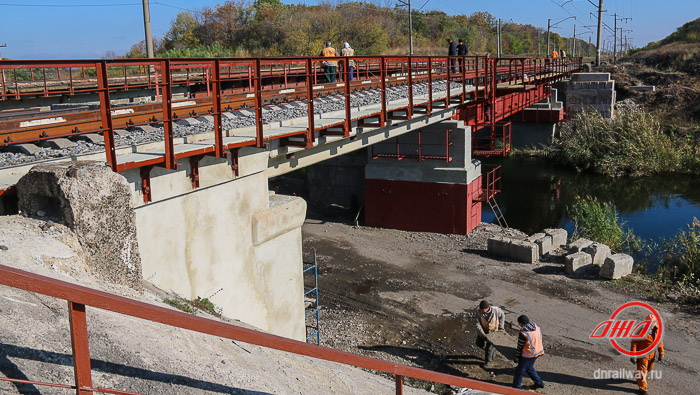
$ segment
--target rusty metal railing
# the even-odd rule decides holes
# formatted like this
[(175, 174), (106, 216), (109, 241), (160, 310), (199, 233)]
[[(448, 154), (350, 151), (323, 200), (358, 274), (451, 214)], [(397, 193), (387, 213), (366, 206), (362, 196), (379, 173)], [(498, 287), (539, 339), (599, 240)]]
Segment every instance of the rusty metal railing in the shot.
[(74, 368), (75, 385), (67, 385), (7, 378), (7, 381), (74, 389), (78, 395), (85, 395), (95, 392), (115, 394), (133, 394), (133, 393), (93, 386), (91, 370), (86, 313), (87, 306), (193, 331), (296, 354), (372, 370), (394, 375), (396, 383), (396, 394), (403, 394), (403, 377), (409, 377), (427, 381), (491, 392), (499, 394), (530, 394), (530, 392), (494, 384), (394, 363), (378, 359), (336, 350), (265, 333), (137, 301), (2, 265), (0, 265), (0, 284), (48, 296), (66, 300), (68, 304)]

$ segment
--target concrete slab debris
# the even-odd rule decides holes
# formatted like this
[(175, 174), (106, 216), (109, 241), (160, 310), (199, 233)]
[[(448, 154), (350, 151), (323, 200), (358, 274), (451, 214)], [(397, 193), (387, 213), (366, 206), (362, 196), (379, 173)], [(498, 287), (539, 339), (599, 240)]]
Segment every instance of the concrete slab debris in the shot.
[(566, 274), (579, 276), (587, 272), (592, 266), (592, 256), (584, 252), (576, 252), (576, 253), (565, 256), (565, 272)]
[(633, 259), (630, 255), (624, 254), (615, 254), (605, 259), (604, 263), (600, 270), (600, 277), (611, 279), (618, 279), (631, 274), (633, 266)]
[(582, 251), (590, 255), (592, 259), (592, 264), (599, 267), (603, 265), (605, 261), (605, 259), (611, 255), (611, 249), (607, 245), (600, 243), (595, 242), (588, 246), (582, 249)]
[(498, 236), (487, 240), (487, 251), (492, 255), (510, 258), (514, 260), (526, 263), (533, 263), (539, 260), (538, 246), (536, 244), (526, 240), (519, 240)]
[(571, 254), (578, 252), (580, 252), (585, 248), (594, 243), (590, 240), (585, 238), (580, 238), (574, 242), (569, 244), (568, 252)]

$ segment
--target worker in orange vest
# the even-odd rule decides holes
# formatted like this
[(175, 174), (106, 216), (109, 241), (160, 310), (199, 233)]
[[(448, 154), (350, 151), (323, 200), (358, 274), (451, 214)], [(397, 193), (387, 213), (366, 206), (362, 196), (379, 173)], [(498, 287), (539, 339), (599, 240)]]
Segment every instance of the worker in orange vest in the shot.
[(535, 383), (534, 389), (544, 388), (544, 382), (539, 376), (534, 367), (537, 358), (544, 354), (541, 331), (539, 326), (529, 320), (526, 315), (522, 315), (516, 320), (521, 328), (516, 349), (516, 353), (515, 362), (518, 364), (515, 371), (513, 383), (513, 387), (520, 389), (525, 372)]
[[(655, 361), (656, 352), (658, 349), (658, 360), (662, 361), (664, 357), (664, 352), (663, 341), (660, 341), (656, 350), (642, 357), (636, 358), (630, 358), (631, 362), (635, 364), (637, 368), (636, 379), (641, 394), (647, 394), (647, 374), (652, 371)], [(630, 349), (632, 352), (639, 351), (646, 349), (654, 342), (657, 336), (659, 336), (659, 326), (655, 316), (651, 314), (649, 314), (646, 319), (652, 322), (645, 338), (638, 340), (632, 340)]]
[(477, 334), (476, 345), (485, 350), (484, 362), (484, 369), (490, 368), (497, 351), (493, 343), (488, 339), (488, 334), (497, 331), (504, 331), (505, 318), (503, 310), (496, 306), (491, 306), (487, 300), (482, 300), (479, 305), (476, 312), (476, 322)]
[[(326, 77), (328, 82), (332, 83), (336, 81), (337, 67), (337, 61), (323, 61), (323, 65), (325, 70)], [(326, 46), (322, 51), (321, 55), (325, 57), (337, 57), (336, 51), (331, 45), (331, 41), (327, 41)]]

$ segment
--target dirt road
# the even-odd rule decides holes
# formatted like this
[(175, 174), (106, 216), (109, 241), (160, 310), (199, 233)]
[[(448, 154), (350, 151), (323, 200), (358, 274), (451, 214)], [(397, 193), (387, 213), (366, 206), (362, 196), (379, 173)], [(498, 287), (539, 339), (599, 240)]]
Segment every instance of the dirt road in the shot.
[[(608, 370), (634, 369), (628, 358), (617, 353), (609, 342), (588, 339), (590, 332), (624, 302), (634, 300), (634, 296), (620, 294), (602, 285), (601, 280), (568, 278), (563, 272), (563, 265), (555, 262), (531, 264), (500, 261), (486, 255), (486, 238), (491, 234), (502, 232), (501, 228), (483, 224), (468, 237), (361, 227), (309, 219), (303, 228), (305, 260), (311, 260), (313, 248), (318, 252), (322, 331), (321, 343), (328, 346), (458, 375), (511, 385), (514, 364), (503, 355), (513, 354), (517, 337), (517, 315), (526, 314), (543, 329), (546, 355), (538, 359), (536, 367), (547, 384), (540, 392), (545, 394), (636, 393), (636, 384), (630, 379), (596, 379), (596, 369)], [(674, 310), (673, 306), (653, 305), (661, 312), (665, 325), (666, 360), (656, 365), (663, 378), (649, 383), (650, 394), (696, 394), (700, 392), (700, 327), (697, 316)], [(504, 309), (512, 345), (501, 345), (494, 367), (487, 371), (481, 367), (483, 351), (474, 346), (475, 332), (472, 313), (480, 300), (485, 298)], [(525, 379), (524, 384), (531, 385), (531, 380)]]

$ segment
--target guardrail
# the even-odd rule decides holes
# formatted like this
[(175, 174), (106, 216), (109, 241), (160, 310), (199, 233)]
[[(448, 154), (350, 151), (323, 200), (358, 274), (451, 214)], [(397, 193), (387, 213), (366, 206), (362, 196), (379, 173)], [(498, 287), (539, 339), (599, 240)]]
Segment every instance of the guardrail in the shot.
[(530, 392), (465, 378), (408, 366), (301, 342), (161, 307), (152, 305), (6, 266), (0, 264), (0, 284), (68, 301), (75, 382), (74, 386), (69, 385), (5, 378), (1, 380), (20, 383), (74, 389), (78, 395), (85, 395), (95, 392), (114, 394), (134, 395), (130, 392), (93, 386), (91, 371), (86, 308), (88, 306), (146, 320), (232, 340), (240, 341), (264, 347), (395, 375), (396, 395), (403, 394), (403, 378), (409, 377), (432, 382), (508, 395), (532, 394)]
[[(99, 96), (99, 110), (28, 119), (0, 120), (0, 147), (14, 144), (97, 132), (103, 134), (107, 161), (114, 171), (125, 171), (131, 165), (119, 165), (115, 151), (114, 130), (139, 125), (163, 123), (164, 154), (147, 163), (133, 166), (161, 166), (171, 170), (177, 168), (176, 159), (207, 155), (222, 158), (233, 154), (232, 150), (245, 146), (265, 147), (272, 139), (282, 140), (284, 145), (297, 145), (307, 148), (314, 146), (317, 133), (349, 136), (354, 118), (350, 101), (353, 90), (378, 89), (381, 94), (381, 111), (361, 117), (378, 119), (363, 126), (383, 127), (395, 112), (409, 120), (416, 114), (430, 114), (433, 108), (448, 107), (452, 102), (464, 103), (469, 99), (490, 103), (491, 119), (501, 118), (520, 108), (499, 98), (497, 89), (512, 87), (520, 89), (547, 84), (580, 68), (581, 58), (558, 59), (466, 57), (384, 56), (359, 56), (355, 57), (335, 57), (175, 59), (141, 59), (50, 61), (0, 61), (0, 99), (9, 100), (27, 97), (64, 94), (93, 93)], [(214, 144), (199, 151), (175, 152), (173, 121), (210, 114), (214, 119)], [(291, 100), (307, 104), (307, 125), (287, 134), (266, 137), (264, 133), (263, 109), (268, 105)], [(255, 120), (255, 139), (225, 144), (222, 113), (248, 107)], [(326, 94), (339, 94), (343, 96), (345, 107), (345, 120), (319, 128), (314, 125), (314, 100)], [(134, 104), (116, 107), (110, 97), (113, 92), (136, 88), (156, 89), (156, 101), (149, 104)], [(408, 87), (408, 104), (404, 107), (387, 110), (387, 86), (404, 85)], [(416, 103), (413, 88), (417, 82), (428, 82), (428, 102)], [(189, 92), (190, 96), (177, 101), (173, 94), (176, 89), (188, 90), (192, 87), (206, 88), (206, 92)], [(446, 94), (438, 100), (433, 100), (433, 85), (438, 82), (445, 83)], [(337, 70), (324, 69), (329, 61), (337, 62)], [(354, 73), (350, 74), (351, 61), (355, 63)], [(81, 77), (73, 79), (73, 70)], [(38, 73), (43, 77), (39, 82), (35, 77)], [(458, 84), (461, 89), (454, 89), (453, 84)]]

